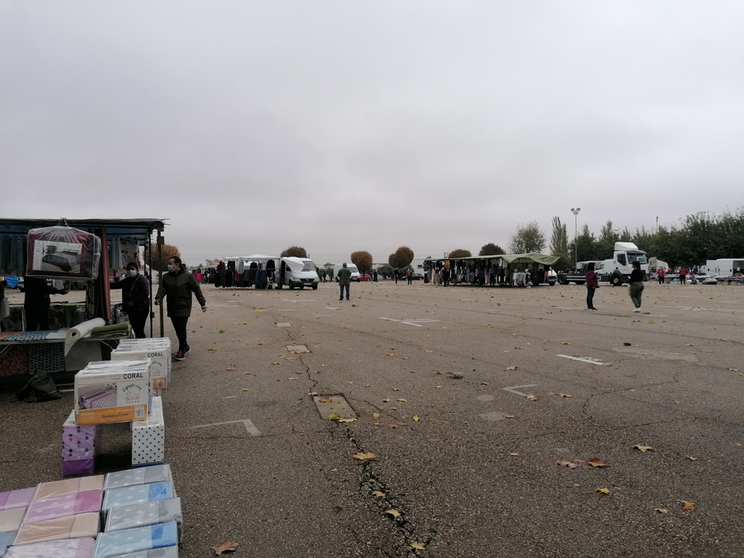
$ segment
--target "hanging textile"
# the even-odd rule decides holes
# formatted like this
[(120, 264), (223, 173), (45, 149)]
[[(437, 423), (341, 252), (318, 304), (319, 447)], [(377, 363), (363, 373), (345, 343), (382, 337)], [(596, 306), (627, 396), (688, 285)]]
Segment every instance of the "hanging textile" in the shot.
[[(94, 302), (94, 314), (90, 317), (101, 317), (107, 324), (111, 324), (111, 305), (109, 283), (109, 259), (107, 250), (103, 250), (101, 254), (100, 268), (105, 272), (99, 273), (95, 281), (94, 292), (95, 299)], [(101, 229), (96, 231), (97, 238), (99, 238), (102, 246), (107, 246), (107, 235), (105, 229)]]

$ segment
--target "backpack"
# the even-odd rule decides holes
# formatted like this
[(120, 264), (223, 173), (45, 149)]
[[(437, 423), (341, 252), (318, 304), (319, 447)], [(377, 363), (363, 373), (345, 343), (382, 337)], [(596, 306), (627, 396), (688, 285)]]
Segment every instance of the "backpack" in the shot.
[(57, 388), (55, 382), (45, 372), (37, 371), (31, 377), (21, 390), (16, 393), (17, 398), (28, 403), (40, 402), (60, 399), (62, 395)]

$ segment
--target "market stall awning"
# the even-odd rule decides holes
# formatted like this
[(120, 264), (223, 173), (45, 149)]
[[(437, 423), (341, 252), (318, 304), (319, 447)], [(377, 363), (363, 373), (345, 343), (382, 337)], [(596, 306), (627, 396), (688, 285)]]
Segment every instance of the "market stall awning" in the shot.
[(0, 218), (0, 234), (27, 234), (30, 229), (56, 226), (62, 224), (88, 232), (104, 229), (109, 239), (113, 237), (124, 237), (137, 238), (141, 244), (148, 240), (153, 231), (163, 231), (165, 226), (165, 220), (161, 219), (84, 219), (80, 220), (72, 219), (10, 219)]
[(559, 256), (550, 256), (537, 253), (527, 253), (525, 254), (515, 254), (498, 256), (508, 264), (534, 263), (551, 266), (555, 264), (560, 258)]

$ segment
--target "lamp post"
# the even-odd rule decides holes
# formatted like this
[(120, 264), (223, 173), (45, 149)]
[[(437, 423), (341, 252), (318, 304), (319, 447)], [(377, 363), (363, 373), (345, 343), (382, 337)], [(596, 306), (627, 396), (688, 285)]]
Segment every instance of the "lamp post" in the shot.
[(574, 242), (575, 264), (575, 269), (578, 270), (578, 265), (577, 242), (577, 223), (578, 215), (580, 211), (580, 208), (570, 208), (575, 217), (575, 233)]

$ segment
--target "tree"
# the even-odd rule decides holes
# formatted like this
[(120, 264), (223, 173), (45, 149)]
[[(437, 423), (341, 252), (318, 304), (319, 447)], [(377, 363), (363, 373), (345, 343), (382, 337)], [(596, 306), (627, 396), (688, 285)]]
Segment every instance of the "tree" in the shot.
[(157, 250), (158, 246), (154, 244), (150, 244), (148, 254), (148, 259), (147, 264), (151, 270), (157, 270), (161, 269), (165, 270), (169, 259), (173, 257), (180, 257), (180, 252), (177, 247), (165, 244), (161, 246), (161, 257), (159, 261), (160, 265), (158, 265)]
[(378, 274), (384, 278), (389, 280), (392, 276), (393, 278), (394, 271), (393, 267), (387, 264), (380, 266), (377, 269)]
[(553, 266), (555, 269), (563, 271), (572, 268), (570, 257), (568, 234), (566, 223), (561, 223), (560, 217), (556, 216), (552, 218), (552, 226), (553, 226), (550, 244), (551, 255), (560, 257), (559, 261)]
[(414, 257), (414, 253), (411, 249), (406, 246), (402, 246), (397, 249), (395, 253), (391, 254), (388, 259), (388, 263), (394, 268), (403, 268), (409, 265), (412, 261)]
[(575, 243), (578, 256), (574, 252), (574, 246), (571, 246), (571, 252), (572, 260), (580, 261), (599, 260), (606, 259), (606, 256), (602, 255), (597, 248), (596, 239), (585, 223), (580, 233), (578, 236)]
[(448, 253), (448, 258), (455, 258), (472, 257), (472, 253), (468, 250), (462, 249), (456, 249)]
[(356, 251), (351, 254), (350, 258), (352, 263), (356, 265), (362, 275), (366, 274), (367, 272), (371, 270), (373, 262), (373, 257), (369, 252), (365, 251)]
[(614, 243), (620, 241), (620, 235), (613, 228), (613, 223), (609, 219), (601, 229), (599, 238), (596, 243), (596, 247), (599, 254), (602, 254), (605, 259), (610, 258), (614, 251)]
[(489, 243), (480, 248), (479, 256), (489, 256), (505, 254), (505, 251), (499, 246), (493, 243)]
[(281, 253), (280, 257), (289, 257), (308, 258), (307, 253), (305, 249), (297, 246), (293, 246), (288, 248)]
[(545, 236), (540, 229), (536, 221), (533, 221), (524, 225), (520, 224), (511, 239), (509, 248), (511, 252), (516, 254), (541, 252), (544, 249), (546, 242)]

